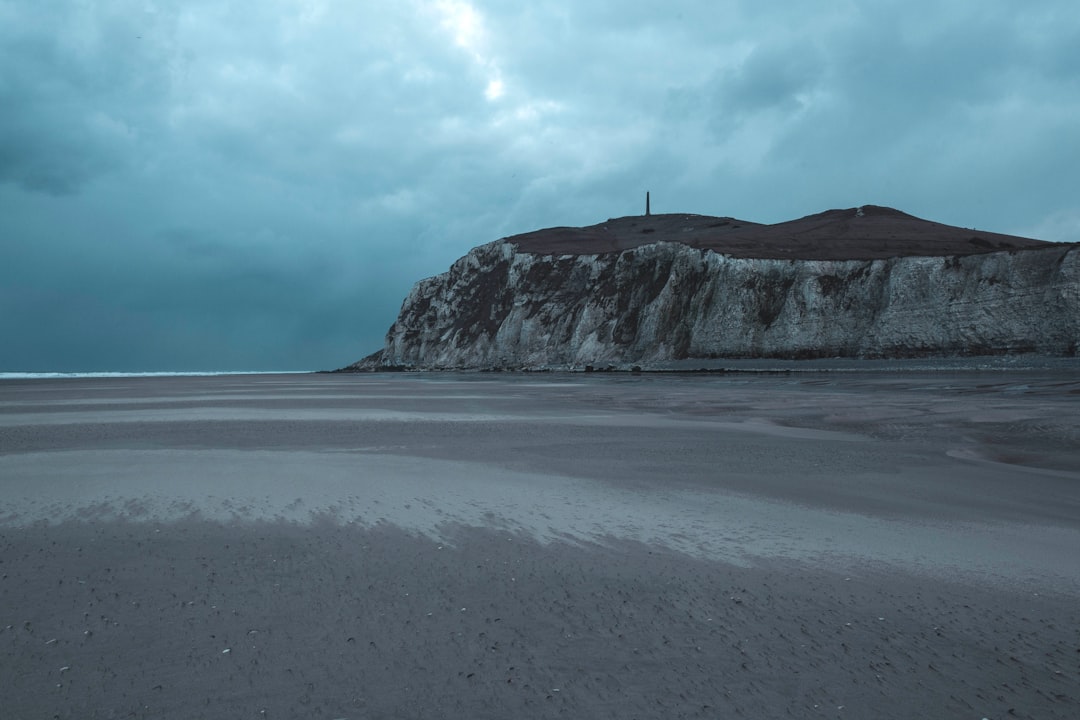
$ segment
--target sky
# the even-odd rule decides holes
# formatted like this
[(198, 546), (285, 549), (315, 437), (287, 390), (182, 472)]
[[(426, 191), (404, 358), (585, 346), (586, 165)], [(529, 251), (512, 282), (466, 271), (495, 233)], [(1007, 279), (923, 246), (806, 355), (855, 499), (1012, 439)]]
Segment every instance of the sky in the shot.
[(651, 191), (652, 212), (687, 212), (775, 223), (831, 209), (878, 203), (944, 223), (1059, 241), (1080, 241), (1080, 8), (1074, 0), (816, 0), (544, 0), (337, 0), (0, 0), (0, 371), (316, 370), (342, 367), (378, 349), (412, 283), (444, 271), (471, 248), (514, 233), (643, 213), (645, 191)]

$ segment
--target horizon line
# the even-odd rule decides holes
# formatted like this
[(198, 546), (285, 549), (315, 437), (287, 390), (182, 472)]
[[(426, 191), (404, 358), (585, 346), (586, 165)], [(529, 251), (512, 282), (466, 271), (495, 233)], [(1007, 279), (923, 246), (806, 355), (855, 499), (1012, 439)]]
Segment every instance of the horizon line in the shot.
[(319, 372), (318, 370), (281, 370), (269, 371), (247, 370), (230, 370), (228, 371), (74, 371), (46, 371), (38, 372), (16, 371), (0, 371), (0, 380), (11, 379), (89, 378), (167, 377), (198, 377), (236, 375), (271, 375), (304, 374)]

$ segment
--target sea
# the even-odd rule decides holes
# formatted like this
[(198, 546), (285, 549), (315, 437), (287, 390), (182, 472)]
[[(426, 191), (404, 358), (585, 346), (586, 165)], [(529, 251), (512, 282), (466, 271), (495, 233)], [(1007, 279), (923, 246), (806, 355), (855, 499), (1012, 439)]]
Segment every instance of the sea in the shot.
[(68, 378), (127, 378), (150, 377), (198, 377), (248, 375), (281, 375), (304, 374), (311, 372), (304, 370), (300, 371), (293, 370), (289, 371), (157, 371), (139, 372), (117, 371), (71, 372), (24, 372), (20, 371), (10, 372), (0, 371), (0, 380), (13, 379), (45, 379)]

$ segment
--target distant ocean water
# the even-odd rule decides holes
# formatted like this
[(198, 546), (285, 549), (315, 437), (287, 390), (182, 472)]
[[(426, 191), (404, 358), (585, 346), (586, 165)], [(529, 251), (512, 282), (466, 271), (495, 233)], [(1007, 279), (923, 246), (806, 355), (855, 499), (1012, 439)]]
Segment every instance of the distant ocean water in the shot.
[(289, 371), (165, 371), (143, 372), (0, 372), (0, 380), (9, 379), (41, 379), (64, 378), (125, 378), (148, 377), (193, 377), (247, 375), (264, 375), (305, 374), (312, 371), (302, 371), (293, 370)]

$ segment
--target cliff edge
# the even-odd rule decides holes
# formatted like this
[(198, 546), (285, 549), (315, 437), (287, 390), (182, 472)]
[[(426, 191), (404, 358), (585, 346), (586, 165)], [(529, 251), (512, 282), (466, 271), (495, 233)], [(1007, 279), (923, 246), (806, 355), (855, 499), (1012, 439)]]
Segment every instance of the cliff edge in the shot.
[(417, 282), (405, 300), (381, 350), (345, 369), (562, 369), (652, 367), (688, 359), (748, 358), (925, 357), (1027, 353), (1075, 357), (1080, 335), (1080, 247), (935, 224), (885, 207), (863, 206), (771, 225), (697, 215), (653, 215), (614, 219), (588, 228), (555, 228), (507, 238), (475, 248), (440, 275)]

